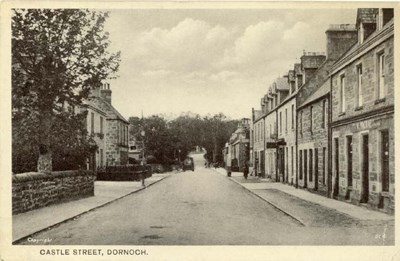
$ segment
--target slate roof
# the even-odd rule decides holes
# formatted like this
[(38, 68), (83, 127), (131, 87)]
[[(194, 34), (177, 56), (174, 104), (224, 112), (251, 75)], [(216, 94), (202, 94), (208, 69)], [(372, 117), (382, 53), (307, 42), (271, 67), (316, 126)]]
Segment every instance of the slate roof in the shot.
[(287, 79), (288, 78), (282, 77), (278, 78), (277, 77), (276, 82), (275, 80), (277, 90), (289, 90), (289, 85)]
[(361, 23), (376, 23), (376, 15), (378, 14), (379, 10), (378, 8), (358, 8), (357, 13), (357, 19), (356, 24), (357, 22), (357, 26)]
[(301, 75), (303, 74), (301, 69), (301, 65), (300, 63), (296, 63), (295, 65), (294, 63), (294, 69), (295, 75)]
[(305, 100), (299, 107), (302, 107), (316, 100), (329, 93), (330, 91), (330, 84), (329, 77), (322, 85), (321, 87), (320, 87)]

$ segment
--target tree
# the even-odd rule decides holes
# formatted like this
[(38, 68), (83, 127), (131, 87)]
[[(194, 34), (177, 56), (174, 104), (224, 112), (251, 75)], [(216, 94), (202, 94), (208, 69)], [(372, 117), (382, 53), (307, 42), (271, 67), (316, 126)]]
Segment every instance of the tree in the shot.
[[(174, 119), (167, 120), (162, 116), (156, 115), (146, 118), (140, 119), (136, 117), (130, 117), (129, 121), (131, 124), (131, 135), (135, 136), (136, 140), (140, 142), (144, 141), (146, 154), (154, 156), (157, 162), (166, 164), (173, 159), (181, 158), (182, 159), (188, 155), (197, 145), (205, 148), (207, 152), (205, 158), (211, 162), (223, 162), (222, 154), (222, 150), (233, 132), (237, 129), (238, 120), (231, 120), (221, 113), (213, 116), (200, 117), (200, 115), (188, 112), (182, 114)], [(145, 137), (141, 137), (140, 133), (143, 129), (146, 133)]]
[[(13, 120), (21, 120), (14, 125), (13, 131), (23, 131), (29, 129), (29, 124), (37, 127), (33, 141), (38, 154), (37, 167), (38, 172), (50, 172), (52, 168), (53, 152), (59, 144), (53, 142), (59, 135), (60, 128), (54, 124), (59, 119), (67, 119), (70, 124), (79, 128), (80, 117), (73, 117), (66, 108), (75, 108), (81, 105), (83, 99), (87, 98), (91, 88), (99, 87), (102, 81), (118, 70), (120, 59), (120, 53), (110, 53), (107, 49), (110, 43), (108, 33), (103, 31), (105, 21), (108, 16), (107, 12), (96, 12), (83, 9), (14, 9), (12, 20), (12, 94)], [(66, 135), (63, 144), (73, 143), (78, 144), (85, 141), (71, 135)], [(22, 136), (30, 135), (24, 132)]]

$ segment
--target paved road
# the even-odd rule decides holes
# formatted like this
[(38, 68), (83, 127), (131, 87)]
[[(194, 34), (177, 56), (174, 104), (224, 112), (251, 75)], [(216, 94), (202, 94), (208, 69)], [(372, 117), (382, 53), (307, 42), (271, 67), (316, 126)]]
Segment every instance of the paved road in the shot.
[(380, 240), (375, 239), (377, 233), (383, 234), (383, 228), (378, 226), (355, 227), (332, 226), (326, 227), (305, 227), (232, 181), (210, 169), (204, 169), (196, 158), (197, 166), (195, 172), (187, 171), (176, 174), (138, 193), (129, 196), (104, 207), (83, 215), (76, 219), (34, 236), (35, 239), (51, 238), (50, 245), (192, 245), (328, 245), (387, 244), (391, 239)]

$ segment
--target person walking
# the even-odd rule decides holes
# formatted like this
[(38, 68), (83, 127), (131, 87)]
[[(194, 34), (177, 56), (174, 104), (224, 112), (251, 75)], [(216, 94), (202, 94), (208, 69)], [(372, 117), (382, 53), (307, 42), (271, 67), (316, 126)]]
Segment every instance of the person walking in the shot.
[(231, 177), (231, 162), (232, 164), (231, 160), (232, 162), (231, 158), (231, 154), (229, 153), (228, 152), (225, 166), (228, 178), (229, 177)]
[(247, 161), (245, 161), (243, 169), (244, 178), (247, 180), (249, 171), (249, 167)]

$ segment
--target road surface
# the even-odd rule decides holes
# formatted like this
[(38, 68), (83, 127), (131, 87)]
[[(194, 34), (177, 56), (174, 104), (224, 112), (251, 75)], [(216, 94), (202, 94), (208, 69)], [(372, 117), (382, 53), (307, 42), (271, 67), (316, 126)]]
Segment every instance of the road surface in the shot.
[[(371, 244), (375, 245), (390, 244), (391, 239), (377, 240), (376, 237), (383, 234), (382, 227), (372, 225), (343, 227), (339, 225), (332, 224), (328, 227), (306, 227), (291, 217), (275, 208), (232, 181), (211, 169), (204, 168), (204, 163), (201, 155), (194, 155), (195, 161), (195, 172), (189, 171), (177, 173), (157, 184), (108, 205), (85, 214), (74, 220), (69, 221), (51, 229), (33, 236), (37, 239), (51, 239), (48, 244), (53, 245), (360, 245)], [(27, 241), (20, 244), (34, 244)]]

